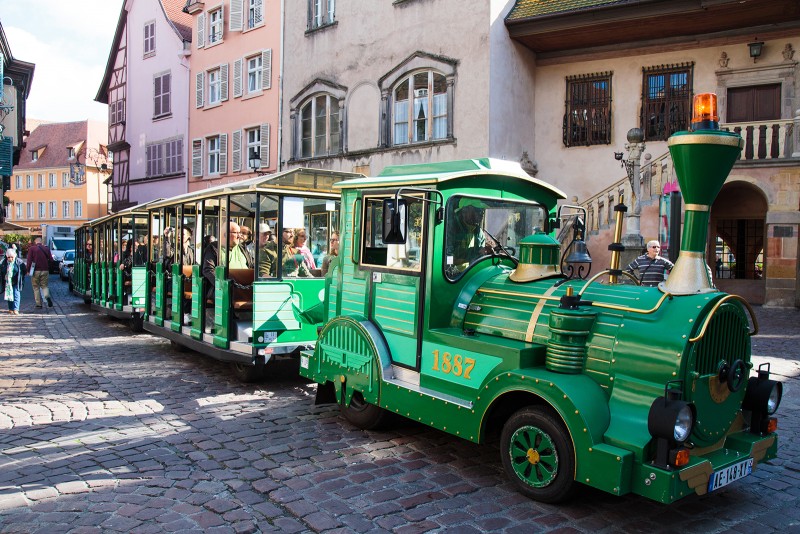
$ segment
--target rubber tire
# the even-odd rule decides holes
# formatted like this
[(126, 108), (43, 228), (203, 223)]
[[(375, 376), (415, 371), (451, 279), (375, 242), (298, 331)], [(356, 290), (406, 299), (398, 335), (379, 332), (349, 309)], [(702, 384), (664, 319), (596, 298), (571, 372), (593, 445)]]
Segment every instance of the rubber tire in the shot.
[[(519, 492), (537, 501), (548, 503), (557, 503), (568, 499), (578, 487), (574, 480), (575, 466), (575, 456), (572, 442), (560, 418), (551, 411), (543, 407), (534, 406), (521, 409), (509, 418), (503, 428), (500, 444), (500, 450), (503, 467)], [(538, 487), (528, 482), (523, 476), (539, 478), (542, 485)], [(536, 451), (538, 460), (536, 464), (528, 462), (529, 451)], [(538, 466), (521, 476), (516, 470), (530, 465)], [(549, 482), (545, 480), (549, 475), (553, 477)], [(550, 451), (550, 445), (554, 446), (555, 451)], [(537, 446), (536, 438), (542, 438)], [(547, 466), (553, 467), (549, 472)], [(512, 438), (516, 444), (512, 445)]]
[(171, 340), (170, 343), (172, 348), (178, 352), (188, 352), (189, 350), (188, 348), (181, 344), (175, 341)]
[(360, 429), (367, 430), (371, 430), (384, 428), (389, 419), (390, 413), (378, 406), (366, 402), (360, 392), (355, 391), (352, 396), (351, 401), (349, 406), (340, 405), (340, 411), (343, 417), (349, 422)]
[(130, 327), (132, 331), (136, 333), (140, 333), (144, 331), (143, 324), (145, 318), (141, 317), (132, 317), (130, 320)]
[(265, 364), (247, 365), (236, 362), (231, 362), (231, 369), (238, 380), (244, 383), (252, 383), (260, 381), (264, 378), (265, 370)]

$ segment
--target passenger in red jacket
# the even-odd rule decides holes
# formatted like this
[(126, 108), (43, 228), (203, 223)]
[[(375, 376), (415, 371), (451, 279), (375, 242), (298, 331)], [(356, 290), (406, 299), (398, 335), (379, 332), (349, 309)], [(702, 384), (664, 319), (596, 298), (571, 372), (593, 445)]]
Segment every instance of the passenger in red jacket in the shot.
[(43, 298), (46, 300), (49, 307), (53, 307), (53, 302), (48, 288), (49, 274), (49, 264), (52, 259), (52, 255), (48, 247), (42, 245), (42, 237), (37, 237), (29, 249), (27, 257), (27, 270), (31, 277), (34, 296), (36, 303), (36, 308), (42, 308)]

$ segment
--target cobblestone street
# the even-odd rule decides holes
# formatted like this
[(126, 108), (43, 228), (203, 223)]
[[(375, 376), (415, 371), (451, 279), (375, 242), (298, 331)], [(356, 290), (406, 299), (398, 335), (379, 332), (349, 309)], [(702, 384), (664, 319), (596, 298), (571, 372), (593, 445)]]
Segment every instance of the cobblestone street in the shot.
[(761, 329), (753, 344), (754, 364), (769, 360), (785, 389), (779, 413), (780, 456), (744, 479), (709, 496), (688, 498), (669, 506), (630, 496), (618, 498), (586, 488), (570, 503), (556, 507), (533, 502), (515, 492), (503, 473), (496, 444), (479, 446), (411, 422), (399, 421), (391, 432), (364, 432), (345, 423), (334, 406), (313, 407), (315, 385), (304, 382), (291, 365), (272, 366), (269, 379), (253, 386), (238, 383), (227, 366), (192, 352), (178, 352), (167, 341), (145, 333), (133, 334), (126, 324), (92, 312), (54, 274), (50, 280), (56, 307), (35, 310), (29, 288), (23, 298), (22, 316), (0, 314), (0, 533), (107, 532), (425, 532), (429, 531), (476, 532), (800, 532), (800, 312), (795, 309), (756, 309)]

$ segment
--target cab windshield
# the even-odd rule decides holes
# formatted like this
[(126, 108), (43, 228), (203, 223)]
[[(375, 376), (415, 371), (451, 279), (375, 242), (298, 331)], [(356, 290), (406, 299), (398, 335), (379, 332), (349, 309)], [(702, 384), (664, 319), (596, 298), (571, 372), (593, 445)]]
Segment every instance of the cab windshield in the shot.
[(450, 198), (447, 203), (445, 217), (445, 248), (444, 269), (446, 278), (453, 281), (458, 279), (475, 264), (484, 259), (493, 255), (503, 256), (500, 246), (504, 247), (508, 253), (516, 258), (519, 250), (519, 241), (537, 231), (545, 230), (547, 211), (540, 204), (499, 199), (489, 199), (457, 195)]

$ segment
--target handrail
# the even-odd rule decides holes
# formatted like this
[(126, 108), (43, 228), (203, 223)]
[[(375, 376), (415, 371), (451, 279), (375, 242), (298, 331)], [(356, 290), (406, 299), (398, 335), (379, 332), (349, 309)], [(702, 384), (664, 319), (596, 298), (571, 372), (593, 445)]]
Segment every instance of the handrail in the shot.
[(699, 333), (696, 337), (688, 339), (690, 343), (696, 342), (703, 338), (711, 319), (722, 304), (730, 300), (737, 300), (743, 303), (749, 314), (753, 325), (753, 331), (748, 334), (752, 337), (758, 333), (758, 323), (754, 311), (749, 303), (741, 296), (733, 294), (729, 294), (719, 300), (714, 306), (710, 312), (706, 317), (703, 325)]

